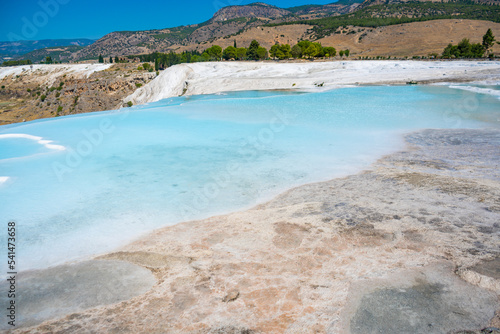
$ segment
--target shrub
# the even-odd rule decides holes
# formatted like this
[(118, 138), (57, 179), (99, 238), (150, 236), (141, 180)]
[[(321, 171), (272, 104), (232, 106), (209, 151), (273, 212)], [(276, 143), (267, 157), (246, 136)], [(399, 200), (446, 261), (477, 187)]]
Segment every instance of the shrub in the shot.
[(139, 88), (143, 85), (140, 83), (135, 83), (135, 85), (138, 89)]
[(128, 101), (127, 103), (128, 107), (132, 107), (133, 105), (132, 101)]
[(41, 95), (41, 97), (40, 97), (42, 102), (44, 102), (46, 98), (46, 95)]

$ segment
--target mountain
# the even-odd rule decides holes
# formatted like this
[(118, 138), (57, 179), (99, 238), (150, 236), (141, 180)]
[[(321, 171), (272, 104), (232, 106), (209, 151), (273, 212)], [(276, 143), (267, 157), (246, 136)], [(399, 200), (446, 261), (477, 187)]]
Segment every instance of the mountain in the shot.
[(221, 21), (225, 21), (233, 19), (245, 17), (246, 18), (257, 18), (274, 19), (281, 18), (287, 16), (294, 15), (289, 10), (283, 9), (270, 5), (263, 3), (252, 3), (252, 4), (240, 6), (231, 6), (225, 7), (216, 12), (211, 20), (213, 22)]
[(0, 42), (0, 56), (4, 59), (8, 57), (13, 57), (25, 54), (32, 51), (45, 48), (50, 48), (54, 47), (74, 45), (75, 46), (88, 46), (96, 41), (89, 39), (47, 39), (45, 40), (22, 41), (4, 42)]
[(68, 46), (51, 47), (35, 50), (25, 54), (16, 57), (16, 59), (23, 60), (28, 59), (32, 61), (33, 63), (37, 63), (44, 60), (49, 56), (54, 61), (62, 62), (70, 60), (73, 54), (78, 51), (84, 48), (84, 46), (74, 45), (70, 45)]
[(363, 0), (340, 0), (334, 3), (323, 5), (306, 5), (287, 8), (287, 10), (300, 17), (308, 19), (324, 17), (341, 14), (349, 13), (355, 11), (363, 2)]
[(348, 27), (369, 28), (441, 19), (467, 19), (500, 22), (500, 0), (340, 0), (340, 1), (324, 5), (309, 5), (286, 8), (281, 8), (260, 2), (243, 5), (225, 7), (216, 12), (210, 20), (202, 23), (179, 27), (141, 31), (120, 31), (109, 33), (94, 43), (78, 50), (65, 49), (61, 50), (48, 49), (29, 55), (34, 59), (53, 52), (61, 52), (59, 56), (73, 61), (97, 59), (100, 54), (105, 57), (124, 56), (162, 52), (194, 50), (202, 51), (215, 43), (224, 48), (235, 43), (241, 46), (248, 46), (251, 39), (257, 39), (266, 49), (277, 43), (293, 44), (302, 39), (317, 40), (335, 34), (343, 34)]
[(216, 12), (211, 19), (203, 23), (173, 28), (144, 31), (122, 31), (109, 33), (91, 45), (73, 54), (73, 60), (95, 59), (101, 54), (105, 56), (121, 55), (122, 56), (183, 49), (187, 46), (203, 43), (209, 43), (221, 38), (228, 39), (257, 27), (269, 24), (278, 24), (286, 22), (293, 22), (306, 19), (323, 17), (352, 12), (359, 5), (361, 0), (341, 0), (341, 2), (328, 5), (294, 7), (286, 9), (259, 2), (246, 5), (231, 6), (225, 7)]

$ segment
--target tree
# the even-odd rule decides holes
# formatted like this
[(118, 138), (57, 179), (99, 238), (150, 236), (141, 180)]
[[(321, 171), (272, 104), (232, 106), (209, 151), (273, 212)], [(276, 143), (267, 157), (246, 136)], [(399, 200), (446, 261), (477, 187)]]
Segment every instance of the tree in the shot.
[(237, 48), (236, 48), (233, 46), (228, 46), (223, 52), (223, 58), (227, 60), (233, 59), (237, 59)]
[(494, 45), (495, 41), (495, 37), (494, 37), (491, 29), (488, 29), (485, 35), (483, 36), (482, 45), (485, 51), (485, 52), (489, 52), (489, 49)]
[(240, 60), (245, 59), (247, 54), (247, 49), (243, 47), (241, 48), (237, 48), (236, 51), (237, 59)]
[(324, 57), (325, 53), (324, 54), (324, 49), (321, 44), (322, 43), (314, 43), (312, 44), (316, 47), (317, 51), (316, 57)]
[(234, 41), (233, 46), (236, 50), (237, 48), (237, 43), (235, 39)]
[(294, 45), (291, 50), (291, 55), (292, 53), (293, 58), (301, 58), (302, 56), (302, 50), (300, 46), (298, 45)]
[[(247, 55), (248, 59), (253, 60), (258, 60), (259, 58), (258, 54), (257, 52), (260, 46), (260, 44), (255, 40), (253, 40), (250, 45), (248, 49)], [(267, 49), (266, 52), (267, 54)]]
[(277, 44), (273, 45), (270, 49), (270, 53), (269, 51), (271, 58), (278, 58), (278, 51), (280, 51), (280, 49), (279, 44)]
[(206, 52), (209, 56), (210, 60), (221, 60), (223, 52), (223, 51), (221, 47), (217, 45), (213, 45), (213, 46), (206, 50)]
[(344, 51), (342, 50), (340, 50), (339, 55), (341, 58), (344, 56)]
[(349, 57), (350, 53), (350, 51), (351, 50), (348, 49), (344, 50), (344, 53), (346, 57)]
[(460, 42), (458, 44), (459, 57), (466, 58), (471, 58), (472, 54), (472, 47), (469, 41), (469, 39), (465, 38)]
[(115, 63), (119, 63), (120, 62), (118, 56), (115, 56)]
[(202, 61), (208, 61), (210, 60), (210, 56), (206, 51), (200, 56), (202, 57)]
[(47, 56), (46, 59), (45, 63), (48, 64), (52, 64), (52, 62), (53, 62), (51, 57), (49, 56)]
[(292, 57), (291, 52), (291, 48), (289, 44), (283, 44), (280, 46), (280, 50), (282, 54), (280, 59), (288, 59)]
[(316, 57), (318, 55), (319, 51), (316, 45), (312, 43), (307, 48), (303, 53), (307, 56), (307, 57), (312, 58)]
[(110, 55), (109, 59), (109, 63), (113, 63), (113, 59)]
[(100, 62), (98, 63), (104, 63), (104, 60), (102, 55), (99, 55), (98, 61)]
[(443, 51), (442, 56), (442, 58), (446, 58), (447, 59), (451, 58), (456, 57), (455, 55), (458, 48), (450, 43), (450, 44), (447, 45)]
[(332, 47), (325, 47), (324, 46), (323, 51), (326, 57), (335, 57), (336, 53), (336, 49)]
[(159, 63), (158, 58), (155, 58), (155, 71), (159, 71)]
[(304, 41), (300, 41), (297, 45), (301, 48), (302, 52), (302, 54), (305, 54), (305, 52), (309, 47), (309, 46), (313, 43), (308, 40), (302, 40)]
[(468, 39), (464, 38), (458, 45), (453, 45), (450, 43), (444, 50), (442, 54), (442, 58), (478, 58), (483, 57), (485, 51), (484, 46), (478, 43), (471, 44)]
[(268, 53), (267, 49), (263, 47), (259, 47), (256, 52), (258, 61), (259, 60), (263, 60), (267, 58), (268, 58)]

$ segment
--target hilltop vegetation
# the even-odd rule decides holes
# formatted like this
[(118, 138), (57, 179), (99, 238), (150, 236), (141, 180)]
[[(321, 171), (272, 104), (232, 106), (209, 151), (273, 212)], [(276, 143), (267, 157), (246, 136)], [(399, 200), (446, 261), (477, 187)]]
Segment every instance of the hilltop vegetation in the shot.
[[(348, 26), (370, 27), (375, 28), (380, 26), (384, 26), (441, 19), (464, 19), (485, 20), (495, 22), (500, 22), (500, 6), (494, 5), (482, 5), (468, 2), (452, 3), (437, 3), (426, 2), (422, 3), (412, 3), (369, 6), (349, 14), (318, 19), (294, 21), (293, 24), (306, 24), (314, 26), (313, 30), (315, 38), (319, 39), (334, 33), (339, 27)], [(289, 25), (293, 22), (282, 22), (277, 24), (269, 24), (269, 26)]]

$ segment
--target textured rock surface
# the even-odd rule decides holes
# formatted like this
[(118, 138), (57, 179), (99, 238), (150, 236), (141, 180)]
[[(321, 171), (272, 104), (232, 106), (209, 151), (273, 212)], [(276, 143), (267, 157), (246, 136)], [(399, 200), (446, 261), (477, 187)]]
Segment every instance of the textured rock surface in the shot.
[(158, 281), (147, 293), (122, 302), (77, 313), (17, 332), (34, 333), (60, 332), (71, 333), (362, 333), (381, 331), (385, 333), (478, 333), (487, 326), (498, 326), (498, 291), (466, 282), (457, 275), (461, 270), (486, 275), (497, 282), (500, 223), (500, 130), (427, 130), (407, 136), (409, 149), (382, 159), (369, 171), (344, 178), (295, 188), (264, 204), (247, 211), (180, 224), (159, 230), (103, 258), (129, 261), (149, 269)]
[(122, 99), (133, 92), (139, 87), (147, 83), (155, 77), (157, 73), (137, 70), (138, 64), (115, 64), (109, 68), (91, 73), (71, 72), (73, 66), (88, 67), (97, 66), (93, 65), (78, 64), (80, 65), (35, 65), (32, 71), (29, 66), (25, 66), (26, 70), (17, 74), (0, 76), (0, 84), (6, 88), (0, 90), (0, 125), (51, 117), (82, 113), (86, 112), (119, 109), (122, 105)]
[[(151, 272), (144, 268), (127, 262), (126, 261), (89, 261), (22, 273), (17, 276), (17, 285), (18, 293), (16, 297), (18, 308), (17, 326), (26, 326), (38, 324), (45, 320), (75, 312), (103, 305), (112, 304), (143, 294), (155, 284), (155, 279)], [(3, 306), (8, 302), (6, 294), (1, 294), (0, 301)], [(7, 291), (6, 282), (1, 282), (0, 291)], [(0, 329), (5, 329), (11, 327), (3, 321), (0, 325)]]

